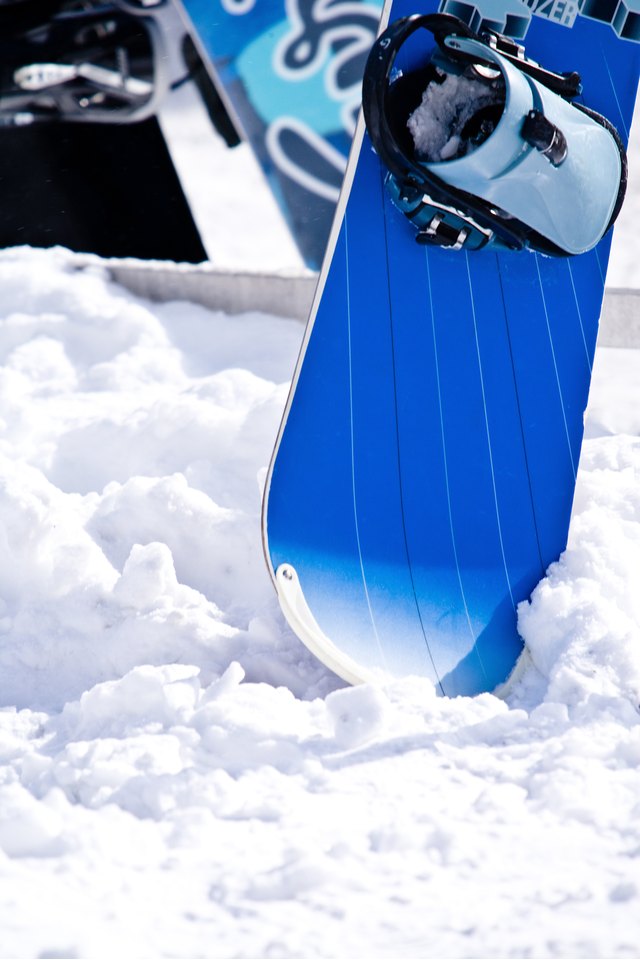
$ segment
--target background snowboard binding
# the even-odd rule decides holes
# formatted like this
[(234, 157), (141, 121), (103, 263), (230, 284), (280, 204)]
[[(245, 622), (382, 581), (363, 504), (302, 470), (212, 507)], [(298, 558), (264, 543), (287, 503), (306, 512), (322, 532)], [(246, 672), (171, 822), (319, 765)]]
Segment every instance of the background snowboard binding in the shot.
[(0, 117), (4, 126), (54, 121), (121, 123), (137, 122), (153, 115), (169, 87), (169, 76), (163, 65), (167, 61), (164, 36), (153, 13), (163, 2), (144, 7), (133, 0), (111, 0), (105, 3), (76, 1), (35, 3), (23, 1), (0, 4), (0, 25), (3, 35), (0, 45)]

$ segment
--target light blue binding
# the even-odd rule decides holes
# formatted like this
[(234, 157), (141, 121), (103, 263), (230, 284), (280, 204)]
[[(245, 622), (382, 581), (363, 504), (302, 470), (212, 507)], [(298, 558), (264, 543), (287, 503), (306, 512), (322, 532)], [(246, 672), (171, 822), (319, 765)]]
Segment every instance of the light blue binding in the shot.
[[(594, 247), (607, 230), (618, 196), (622, 167), (619, 149), (610, 132), (600, 124), (511, 64), (501, 54), (480, 42), (469, 38), (449, 36), (443, 41), (450, 49), (462, 52), (484, 63), (490, 61), (503, 73), (506, 89), (506, 99), (502, 115), (493, 133), (480, 145), (461, 158), (423, 164), (433, 173), (451, 186), (480, 197), (543, 235), (569, 254), (580, 254)], [(544, 154), (524, 140), (522, 134), (523, 123), (531, 110), (539, 111), (545, 118), (562, 131), (567, 144), (567, 157), (557, 167)]]
[[(393, 202), (414, 224), (418, 243), (455, 249), (531, 249), (551, 256), (573, 256), (594, 248), (615, 220), (624, 198), (627, 173), (624, 145), (615, 127), (601, 114), (574, 100), (582, 91), (579, 73), (555, 74), (526, 58), (524, 49), (498, 34), (470, 35), (464, 23), (449, 15), (415, 16), (395, 21), (375, 44), (365, 72), (364, 97), (365, 116), (372, 143), (387, 167), (386, 186)], [(444, 100), (423, 99), (420, 116), (407, 123), (411, 102), (415, 103), (415, 80), (393, 68), (396, 54), (409, 35), (423, 27), (438, 37), (438, 47), (432, 52), (425, 78), (432, 72), (429, 84), (441, 84), (437, 75), (464, 76), (469, 81), (485, 81), (491, 99), (481, 96), (474, 116), (473, 103), (453, 102), (454, 128), (442, 127), (445, 148), (456, 155), (446, 159), (418, 154), (421, 125), (426, 120), (427, 141), (419, 149), (438, 149), (429, 132), (430, 116), (437, 128), (448, 121), (439, 115)], [(405, 122), (418, 137), (412, 151), (402, 133)], [(468, 137), (466, 151), (454, 143)]]

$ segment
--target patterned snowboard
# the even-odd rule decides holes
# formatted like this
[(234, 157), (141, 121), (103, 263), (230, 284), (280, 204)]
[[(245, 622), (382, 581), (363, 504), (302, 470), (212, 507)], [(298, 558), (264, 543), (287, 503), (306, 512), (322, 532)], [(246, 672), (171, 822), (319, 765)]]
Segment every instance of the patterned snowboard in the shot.
[(377, 33), (382, 0), (179, 0), (175, 0), (204, 61), (209, 65), (214, 80), (233, 120), (252, 146), (308, 267), (318, 269), (323, 257), (345, 169), (360, 102), (361, 83), (366, 56)]

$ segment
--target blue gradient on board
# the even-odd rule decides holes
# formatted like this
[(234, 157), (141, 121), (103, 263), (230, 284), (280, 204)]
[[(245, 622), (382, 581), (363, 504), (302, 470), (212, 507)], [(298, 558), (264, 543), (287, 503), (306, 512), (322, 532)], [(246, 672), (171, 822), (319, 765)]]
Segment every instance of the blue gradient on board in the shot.
[[(474, 694), (505, 681), (521, 651), (515, 612), (566, 545), (610, 241), (607, 236), (595, 250), (576, 258), (555, 260), (528, 253), (456, 253), (417, 246), (408, 223), (386, 198), (381, 167), (365, 136), (347, 208), (274, 463), (265, 517), (271, 564), (292, 563), (314, 618), (330, 641), (365, 670), (382, 669), (399, 676), (412, 672), (429, 678), (445, 695)], [(527, 34), (527, 54), (557, 70), (577, 69), (583, 77), (585, 103), (612, 119), (623, 135), (629, 130), (638, 76), (638, 46), (618, 39), (608, 25), (578, 17), (570, 30), (533, 16)], [(391, 17), (429, 11), (428, 6), (397, 0)]]

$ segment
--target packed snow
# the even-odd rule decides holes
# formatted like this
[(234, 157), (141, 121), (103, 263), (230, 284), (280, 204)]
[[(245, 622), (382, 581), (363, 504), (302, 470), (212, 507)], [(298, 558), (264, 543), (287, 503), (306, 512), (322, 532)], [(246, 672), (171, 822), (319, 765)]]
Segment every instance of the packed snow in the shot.
[[(230, 317), (186, 303), (145, 303), (111, 281), (107, 264), (59, 250), (16, 248), (0, 252), (0, 634), (0, 954), (19, 958), (420, 957), (638, 957), (640, 926), (640, 368), (635, 349), (599, 349), (569, 546), (519, 613), (531, 661), (511, 697), (437, 698), (428, 684), (411, 678), (379, 687), (346, 687), (309, 655), (283, 622), (262, 558), (259, 523), (261, 487), (303, 330), (298, 323), (258, 314)], [(213, 224), (209, 243), (223, 260), (243, 251), (232, 215)], [(266, 212), (249, 239), (270, 257), (291, 255)], [(244, 147), (230, 163), (222, 150), (212, 153), (211, 178), (244, 177)], [(612, 267), (629, 287), (636, 279), (630, 231)]]
[(460, 158), (485, 141), (495, 128), (505, 102), (505, 86), (501, 74), (491, 80), (470, 68), (468, 76), (438, 71), (437, 78), (431, 81), (424, 90), (420, 104), (409, 116), (407, 123), (418, 157), (426, 161), (437, 162)]

